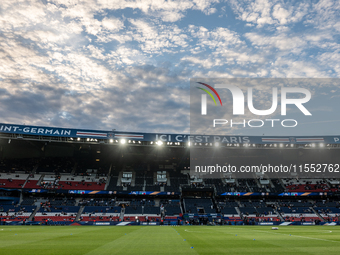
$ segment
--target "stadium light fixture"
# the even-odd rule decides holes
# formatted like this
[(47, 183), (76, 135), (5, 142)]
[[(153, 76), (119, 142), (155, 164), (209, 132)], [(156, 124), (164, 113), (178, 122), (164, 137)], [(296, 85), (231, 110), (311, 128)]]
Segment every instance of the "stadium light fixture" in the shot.
[(162, 141), (158, 141), (155, 143), (159, 146), (163, 145), (163, 142)]
[(283, 146), (282, 142), (280, 145), (281, 149)]
[(126, 140), (125, 139), (121, 139), (120, 142), (121, 144), (125, 144), (126, 142)]
[(294, 147), (294, 144), (291, 144), (291, 147)]
[(82, 139), (78, 137), (77, 140), (78, 141), (80, 141)]
[(215, 142), (215, 147), (219, 147), (219, 143), (217, 142)]
[(188, 142), (188, 147), (192, 146), (191, 145), (191, 142)]
[(113, 139), (110, 139), (109, 142), (112, 143), (113, 143)]
[(319, 146), (319, 147), (323, 148), (324, 147), (324, 143), (320, 143)]
[(315, 147), (315, 143), (313, 143), (310, 145), (314, 148)]
[(277, 147), (277, 144), (274, 144), (274, 147)]

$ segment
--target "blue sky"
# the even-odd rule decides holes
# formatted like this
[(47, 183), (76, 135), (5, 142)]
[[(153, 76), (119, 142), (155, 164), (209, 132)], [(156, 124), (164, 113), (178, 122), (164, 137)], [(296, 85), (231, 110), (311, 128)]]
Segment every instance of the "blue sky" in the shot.
[[(1, 122), (6, 123), (54, 126), (76, 128), (149, 132), (189, 132), (189, 114), (190, 78), (197, 77), (210, 78), (257, 77), (284, 78), (338, 78), (340, 73), (340, 1), (325, 0), (321, 1), (220, 1), (216, 0), (144, 1), (105, 0), (91, 1), (60, 0), (44, 1), (24, 1), (2, 0), (0, 4), (0, 110)], [(320, 88), (312, 88), (315, 94), (338, 94), (338, 88)], [(337, 117), (332, 119), (334, 128), (328, 131), (329, 134), (338, 132), (339, 123)], [(320, 132), (320, 126), (315, 126), (310, 132)], [(337, 108), (331, 107), (328, 114)]]

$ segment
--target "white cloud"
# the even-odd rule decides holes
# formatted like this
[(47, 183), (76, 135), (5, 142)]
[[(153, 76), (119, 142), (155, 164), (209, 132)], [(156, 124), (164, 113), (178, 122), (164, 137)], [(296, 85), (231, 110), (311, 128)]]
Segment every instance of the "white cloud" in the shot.
[[(119, 122), (123, 130), (150, 131), (162, 130), (181, 132), (188, 128), (188, 80), (192, 77), (332, 77), (340, 75), (339, 58), (340, 45), (337, 40), (340, 22), (337, 16), (338, 6), (335, 1), (322, 1), (310, 5), (307, 0), (291, 6), (281, 1), (232, 1), (231, 6), (239, 20), (234, 19), (233, 15), (224, 15), (228, 10), (215, 0), (141, 1), (108, 0), (86, 1), (52, 0), (45, 4), (40, 1), (17, 1), (5, 0), (1, 2), (0, 33), (0, 102), (2, 107), (0, 111), (3, 121), (18, 123), (54, 125), (89, 128), (107, 128)], [(208, 18), (198, 24), (192, 15)], [(223, 19), (217, 18), (222, 13)]]
[(272, 26), (285, 25), (289, 23), (295, 23), (301, 21), (304, 16), (307, 15), (309, 8), (309, 1), (304, 1), (298, 2), (292, 6), (292, 3), (284, 3), (279, 0), (263, 0), (249, 1), (251, 0), (240, 1), (232, 0), (230, 3), (234, 11), (238, 16), (238, 18), (249, 23), (256, 24), (259, 28), (267, 25)]

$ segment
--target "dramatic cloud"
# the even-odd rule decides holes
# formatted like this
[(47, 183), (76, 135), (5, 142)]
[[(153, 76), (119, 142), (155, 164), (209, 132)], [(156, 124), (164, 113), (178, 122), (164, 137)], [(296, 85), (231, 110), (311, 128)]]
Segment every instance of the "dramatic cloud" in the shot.
[[(339, 43), (340, 21), (339, 15), (340, 5), (338, 1), (269, 1), (263, 0), (245, 1), (191, 0), (166, 1), (140, 0), (133, 1), (115, 0), (81, 1), (75, 0), (28, 1), (23, 0), (2, 0), (0, 12), (0, 111), (2, 122), (80, 128), (157, 132), (189, 132), (189, 78), (197, 77), (338, 77), (340, 73), (340, 47)], [(257, 97), (257, 101), (265, 103), (269, 98), (263, 95)]]

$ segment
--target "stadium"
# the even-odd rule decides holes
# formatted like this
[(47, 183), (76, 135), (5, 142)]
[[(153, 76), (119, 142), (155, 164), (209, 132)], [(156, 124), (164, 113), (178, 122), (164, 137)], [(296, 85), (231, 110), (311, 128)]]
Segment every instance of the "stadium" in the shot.
[(179, 254), (262, 254), (339, 254), (340, 242), (340, 0), (57, 0), (0, 0), (0, 255), (69, 255), (142, 254), (148, 255)]
[[(23, 244), (21, 248), (3, 245), (4, 254), (20, 253), (20, 249), (25, 249), (25, 254), (36, 252), (36, 247), (29, 243), (43, 241), (45, 235), (52, 239), (40, 248), (49, 252), (48, 245), (63, 245), (55, 250), (64, 253), (83, 253), (88, 244), (79, 241), (83, 238), (93, 238), (93, 253), (110, 253), (110, 249), (133, 254), (143, 247), (145, 253), (154, 253), (160, 249), (167, 253), (174, 253), (166, 246), (173, 247), (178, 253), (203, 253), (212, 254), (206, 247), (213, 246), (213, 253), (260, 253), (272, 251), (274, 242), (278, 253), (285, 253), (287, 244), (292, 251), (298, 251), (302, 241), (307, 247), (304, 251), (319, 251), (327, 249), (332, 254), (340, 244), (338, 226), (340, 222), (339, 192), (340, 184), (339, 179), (315, 178), (302, 179), (292, 173), (290, 178), (270, 178), (264, 173), (254, 173), (252, 178), (237, 178), (230, 174), (214, 179), (198, 177), (190, 172), (190, 148), (195, 147), (204, 150), (216, 150), (213, 143), (200, 143), (195, 141), (202, 138), (183, 134), (164, 134), (68, 129), (7, 124), (0, 124), (1, 149), (0, 198), (1, 240)], [(293, 155), (300, 154), (299, 160), (311, 163), (316, 155), (325, 154), (328, 161), (334, 163), (340, 152), (337, 137), (280, 138), (252, 137), (234, 139), (227, 138), (233, 142), (221, 144), (217, 149), (226, 151), (235, 164), (242, 162), (249, 157), (261, 158), (264, 153), (270, 153), (270, 157), (277, 161), (281, 159), (288, 162), (296, 160)], [(119, 241), (107, 245), (105, 239), (112, 236)], [(100, 243), (106, 243), (96, 250)]]

